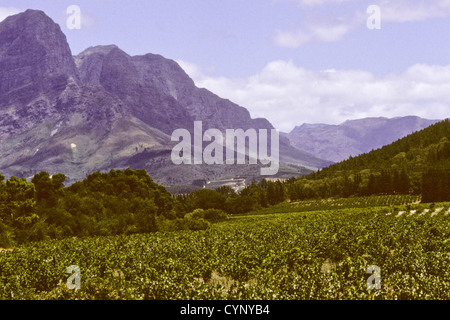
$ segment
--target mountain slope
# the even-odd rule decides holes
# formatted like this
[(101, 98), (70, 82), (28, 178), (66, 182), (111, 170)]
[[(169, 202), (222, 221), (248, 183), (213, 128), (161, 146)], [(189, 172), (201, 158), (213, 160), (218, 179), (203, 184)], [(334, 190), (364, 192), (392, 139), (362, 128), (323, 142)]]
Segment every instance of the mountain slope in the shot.
[(291, 132), (287, 136), (291, 144), (320, 158), (327, 159), (331, 161), (338, 162), (357, 155), (362, 154), (389, 144), (415, 131), (421, 130), (437, 122), (439, 120), (428, 120), (412, 116), (389, 119), (387, 118), (369, 118), (347, 121), (339, 125), (333, 125), (319, 124), (315, 125), (305, 124), (296, 128)]
[(381, 148), (338, 163), (322, 170), (316, 176), (320, 176), (343, 171), (350, 171), (354, 172), (369, 169), (375, 170), (404, 169), (410, 172), (422, 172), (428, 168), (446, 167), (450, 168), (450, 162), (448, 161), (450, 157), (450, 122), (447, 118), (446, 120), (438, 122), (422, 130), (410, 134), (403, 138)]
[[(132, 114), (149, 125), (169, 135), (178, 128), (185, 128), (193, 132), (193, 121), (203, 121), (203, 128), (215, 128), (223, 131), (230, 128), (240, 128), (245, 130), (253, 128), (270, 130), (274, 128), (265, 118), (252, 119), (248, 110), (226, 99), (221, 98), (206, 89), (200, 89), (196, 87), (193, 81), (177, 63), (158, 55), (151, 54), (131, 57), (115, 46), (97, 46), (86, 50), (75, 58), (83, 82), (92, 86), (99, 86), (118, 98), (128, 106)], [(289, 164), (305, 166), (314, 169), (324, 167), (332, 163), (317, 158), (308, 153), (293, 147), (285, 137), (280, 137), (280, 157), (282, 162)]]
[[(204, 89), (199, 89), (177, 63), (158, 55), (130, 56), (115, 45), (89, 48), (77, 56), (73, 57), (66, 39), (59, 26), (41, 11), (29, 10), (17, 15), (9, 17), (0, 24), (0, 152), (0, 171), (7, 176), (29, 177), (44, 169), (52, 174), (61, 172), (67, 175), (69, 181), (81, 180), (94, 171), (131, 167), (146, 169), (155, 181), (164, 184), (189, 184), (193, 179), (228, 178), (244, 174), (252, 176), (258, 175), (258, 166), (228, 166), (214, 169), (209, 166), (174, 166), (170, 160), (170, 152), (174, 144), (170, 140), (170, 136), (175, 129), (183, 128), (192, 131), (194, 121), (203, 121), (204, 128), (231, 129), (273, 129), (272, 125), (265, 119), (252, 119), (247, 110)], [(329, 161), (322, 160), (291, 146), (287, 138), (281, 137), (280, 142), (280, 158), (285, 165), (300, 174), (329, 165)]]
[(420, 131), (411, 134), (391, 144), (365, 154), (338, 163), (305, 177), (292, 181), (289, 192), (291, 200), (310, 198), (320, 198), (362, 196), (377, 194), (422, 194), (422, 201), (450, 201), (450, 121), (448, 119), (432, 125)]

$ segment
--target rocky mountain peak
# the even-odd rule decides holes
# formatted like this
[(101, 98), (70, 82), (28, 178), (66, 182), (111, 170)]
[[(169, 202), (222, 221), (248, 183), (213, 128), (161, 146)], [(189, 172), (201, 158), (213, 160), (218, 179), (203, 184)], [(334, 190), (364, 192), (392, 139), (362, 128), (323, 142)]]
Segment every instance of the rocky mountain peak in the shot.
[(15, 102), (28, 103), (38, 95), (44, 93), (49, 94), (58, 93), (64, 90), (71, 79), (77, 79), (77, 72), (67, 40), (58, 24), (54, 23), (44, 12), (36, 10), (28, 10), (22, 13), (9, 17), (0, 23), (0, 93), (0, 106)]
[[(71, 53), (67, 40), (60, 27), (42, 11), (28, 10), (4, 20), (0, 25), (0, 172), (7, 176), (29, 177), (43, 170), (52, 173), (65, 173), (69, 181), (84, 179), (87, 174), (97, 171), (130, 167), (144, 169), (159, 183), (168, 184), (189, 183), (194, 180), (207, 179), (233, 178), (238, 175), (255, 176), (259, 171), (257, 167), (241, 166), (230, 167), (218, 166), (214, 169), (208, 166), (175, 166), (170, 157), (173, 146), (170, 136), (174, 130), (182, 128), (193, 131), (194, 121), (203, 121), (203, 129), (272, 129), (270, 122), (265, 119), (252, 119), (248, 110), (207, 90), (196, 87), (194, 82), (176, 62), (156, 54), (131, 56), (114, 45), (90, 47), (75, 57)], [(290, 172), (304, 172), (331, 164), (292, 147), (286, 137), (281, 137), (280, 142), (280, 157)]]

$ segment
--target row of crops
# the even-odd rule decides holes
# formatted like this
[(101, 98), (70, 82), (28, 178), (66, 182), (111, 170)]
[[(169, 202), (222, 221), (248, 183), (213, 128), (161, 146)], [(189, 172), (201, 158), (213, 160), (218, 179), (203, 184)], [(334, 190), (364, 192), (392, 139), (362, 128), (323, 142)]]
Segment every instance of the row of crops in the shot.
[(364, 197), (355, 197), (331, 199), (306, 200), (288, 203), (287, 201), (274, 206), (253, 212), (253, 214), (276, 213), (299, 212), (317, 211), (324, 210), (348, 208), (361, 208), (391, 206), (400, 206), (421, 202), (421, 195), (412, 195), (408, 194), (406, 195), (388, 195), (378, 196), (376, 195)]
[[(186, 231), (140, 235), (73, 239), (35, 243), (9, 251), (0, 252), (0, 299), (209, 299), (266, 299), (450, 299), (450, 215), (446, 213), (450, 204), (438, 204), (429, 206), (430, 212), (435, 208), (444, 208), (437, 215), (386, 215), (392, 211), (390, 207), (341, 209), (322, 211), (239, 217), (214, 225), (211, 229), (197, 232)], [(69, 290), (67, 267), (76, 265), (80, 268), (80, 290)], [(368, 282), (370, 275), (367, 271), (372, 265), (380, 269), (380, 289), (369, 289)]]

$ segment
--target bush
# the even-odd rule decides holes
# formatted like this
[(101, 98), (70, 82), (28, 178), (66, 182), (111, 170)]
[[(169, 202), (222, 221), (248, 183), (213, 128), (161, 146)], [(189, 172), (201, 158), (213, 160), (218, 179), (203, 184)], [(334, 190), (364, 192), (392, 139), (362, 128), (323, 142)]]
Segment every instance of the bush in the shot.
[(201, 209), (197, 209), (189, 213), (184, 216), (185, 219), (204, 219), (205, 217), (205, 210)]
[(188, 229), (194, 231), (205, 230), (210, 228), (210, 223), (204, 219), (202, 218), (198, 218), (200, 219), (187, 219), (186, 222)]
[(226, 202), (226, 211), (230, 214), (241, 214), (250, 212), (255, 209), (257, 208), (257, 202), (253, 197), (249, 196), (241, 195), (242, 196), (232, 198), (228, 198)]
[(15, 244), (14, 239), (14, 235), (13, 230), (2, 222), (0, 220), (0, 248), (9, 248), (14, 246)]
[(224, 221), (228, 219), (228, 215), (224, 212), (222, 210), (214, 209), (209, 209), (204, 211), (204, 219), (205, 219), (211, 222), (217, 222)]
[(205, 210), (201, 209), (197, 209), (185, 215), (185, 219), (204, 219), (210, 222), (218, 222), (223, 221), (228, 219), (228, 215), (224, 212), (222, 210), (214, 209), (209, 209)]
[(157, 216), (156, 221), (157, 231), (166, 232), (172, 232), (182, 230), (186, 230), (187, 228), (186, 224), (184, 219), (178, 219), (180, 218), (174, 219), (168, 219), (162, 216)]
[(218, 192), (212, 190), (206, 189), (201, 189), (190, 194), (192, 202), (193, 208), (208, 209), (223, 209), (226, 201), (226, 197)]

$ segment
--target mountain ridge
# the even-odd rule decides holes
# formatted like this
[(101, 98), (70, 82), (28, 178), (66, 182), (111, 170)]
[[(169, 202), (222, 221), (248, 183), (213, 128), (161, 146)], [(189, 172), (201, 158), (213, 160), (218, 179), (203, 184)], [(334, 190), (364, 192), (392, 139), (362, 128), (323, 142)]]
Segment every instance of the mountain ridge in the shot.
[(421, 202), (441, 202), (450, 201), (450, 119), (437, 122), (419, 131), (414, 132), (394, 142), (383, 147), (348, 159), (330, 166), (307, 176), (292, 180), (292, 184), (288, 187), (292, 200), (341, 198), (369, 196), (374, 195), (411, 194), (422, 195)]
[[(274, 129), (269, 120), (261, 118), (253, 119), (248, 110), (205, 89), (197, 88), (192, 80), (176, 62), (155, 54), (131, 56), (115, 45), (90, 47), (76, 56), (72, 55), (67, 39), (59, 26), (43, 12), (38, 10), (28, 10), (3, 20), (0, 24), (0, 110), (4, 111), (0, 118), (0, 169), (3, 174), (29, 177), (38, 172), (65, 173), (70, 181), (79, 181), (92, 172), (126, 168), (137, 165), (146, 169), (157, 182), (163, 184), (190, 184), (193, 179), (229, 178), (246, 173), (250, 176), (257, 176), (257, 167), (247, 166), (208, 167), (176, 166), (171, 163), (167, 153), (174, 147), (169, 138), (174, 129), (185, 128), (192, 132), (194, 121), (203, 121), (205, 128), (229, 129)], [(280, 156), (283, 163), (299, 175), (332, 164), (291, 146), (287, 138), (280, 136)]]
[(372, 117), (360, 119), (348, 120), (338, 125), (316, 124), (303, 124), (294, 128), (291, 132), (286, 134), (290, 142), (295, 146), (320, 158), (327, 159), (334, 162), (339, 162), (346, 159), (362, 154), (389, 144), (413, 132), (421, 130), (439, 121), (425, 119), (415, 116), (406, 116), (393, 118), (379, 117)]

